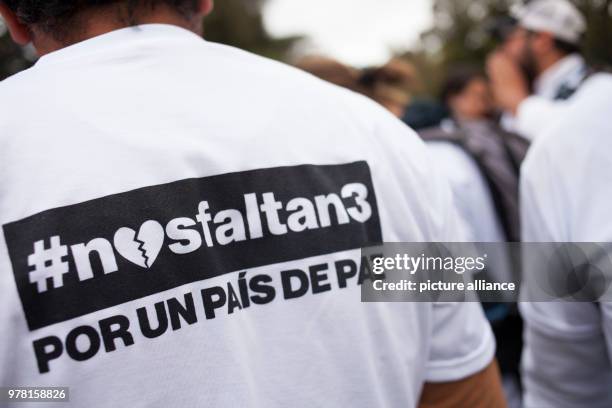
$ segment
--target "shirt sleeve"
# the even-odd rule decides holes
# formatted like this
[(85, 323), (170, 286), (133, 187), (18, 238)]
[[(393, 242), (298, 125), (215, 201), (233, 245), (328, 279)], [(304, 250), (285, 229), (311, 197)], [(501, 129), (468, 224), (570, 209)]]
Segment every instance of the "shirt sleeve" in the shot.
[[(524, 395), (524, 407), (529, 408), (554, 408), (603, 407), (612, 406), (612, 380), (605, 338), (601, 328), (601, 315), (597, 305), (592, 303), (532, 302), (522, 302), (519, 306), (525, 322), (524, 336), (525, 342), (522, 360)], [(567, 242), (569, 234), (563, 223), (564, 218), (569, 216), (556, 203), (561, 203), (559, 190), (561, 181), (545, 146), (537, 146), (528, 159), (524, 167), (521, 188), (521, 205), (524, 242)], [(525, 269), (524, 273), (541, 273), (537, 270)], [(530, 287), (523, 287), (523, 294), (529, 294)], [(524, 279), (526, 285), (535, 279)]]
[(488, 322), (485, 317), (481, 305), (477, 302), (467, 302), (463, 303), (432, 303), (433, 329), (429, 360), (427, 366), (426, 381), (436, 383), (458, 381), (480, 372), (492, 362), (495, 354), (495, 341)]
[[(431, 345), (426, 374), (426, 381), (436, 383), (457, 381), (471, 376), (485, 369), (493, 360), (495, 353), (495, 340), (489, 323), (479, 301), (455, 303), (432, 303), (432, 328)], [(468, 242), (468, 234), (465, 230), (465, 225), (457, 211), (450, 195), (450, 190), (445, 179), (440, 183), (442, 191), (448, 191), (448, 199), (443, 201), (446, 203), (444, 228), (440, 242)]]

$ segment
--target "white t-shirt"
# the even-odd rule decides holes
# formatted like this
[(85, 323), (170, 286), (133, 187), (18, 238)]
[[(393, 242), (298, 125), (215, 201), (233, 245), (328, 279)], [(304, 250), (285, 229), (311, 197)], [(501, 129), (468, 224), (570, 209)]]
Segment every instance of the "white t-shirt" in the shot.
[(415, 407), (424, 381), (454, 381), (476, 373), (492, 362), (494, 341), (478, 304), (360, 303), (360, 282), (368, 273), (367, 263), (361, 261), (360, 247), (383, 241), (461, 241), (449, 189), (435, 171), (425, 148), (413, 132), (372, 102), (283, 65), (225, 46), (206, 42), (190, 32), (174, 26), (148, 25), (115, 31), (46, 55), (31, 69), (0, 83), (0, 222), (5, 232), (0, 238), (0, 384), (7, 386), (68, 386), (73, 407), (124, 406), (293, 406)]
[(490, 190), (484, 177), (473, 158), (469, 156), (465, 150), (453, 143), (440, 141), (434, 141), (426, 143), (436, 164), (442, 170), (449, 180), (455, 203), (462, 218), (465, 222), (464, 228), (467, 232), (468, 242), (506, 242), (504, 232), (496, 212)]
[(503, 118), (503, 124), (508, 130), (517, 132), (532, 142), (538, 135), (542, 134), (544, 128), (551, 125), (561, 116), (568, 103), (564, 100), (554, 100), (564, 86), (573, 89), (578, 89), (588, 73), (586, 63), (580, 55), (572, 54), (563, 58), (543, 73), (536, 81), (534, 85), (534, 94), (520, 104), (515, 117), (506, 115)]
[[(524, 242), (612, 242), (612, 224), (609, 220), (612, 196), (612, 131), (610, 95), (612, 95), (612, 75), (597, 75), (587, 81), (573, 99), (563, 117), (558, 117), (554, 126), (538, 137), (524, 164), (521, 190)], [(612, 309), (611, 304), (534, 302), (520, 304), (526, 323), (526, 345), (523, 358), (524, 380), (526, 395), (525, 404), (526, 408), (612, 407)]]

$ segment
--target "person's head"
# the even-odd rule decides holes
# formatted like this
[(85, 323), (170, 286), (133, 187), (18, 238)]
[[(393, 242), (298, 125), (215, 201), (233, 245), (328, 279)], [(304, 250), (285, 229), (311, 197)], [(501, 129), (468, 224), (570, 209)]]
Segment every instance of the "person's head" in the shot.
[(468, 67), (460, 67), (451, 70), (442, 88), (441, 97), (442, 102), (446, 105), (455, 119), (460, 120), (478, 120), (487, 118), (493, 112), (493, 105), (488, 81), (484, 73)]
[(412, 98), (412, 90), (418, 81), (416, 70), (413, 65), (406, 61), (399, 59), (393, 59), (381, 67), (367, 69), (363, 71), (359, 81), (361, 85), (365, 90), (365, 94), (385, 107), (397, 117), (403, 117), (406, 109), (410, 103)]
[(202, 28), (202, 20), (212, 9), (212, 0), (51, 0), (47, 1), (27, 0), (0, 0), (0, 13), (3, 17), (13, 39), (18, 43), (24, 45), (32, 42), (40, 55), (66, 46), (119, 28), (148, 23), (165, 23), (178, 25), (199, 33)]
[(333, 59), (319, 56), (308, 56), (298, 61), (295, 66), (322, 79), (366, 96), (379, 103), (398, 117), (402, 117), (411, 98), (410, 89), (414, 84), (416, 76), (416, 71), (410, 63), (397, 59), (393, 59), (384, 66), (359, 70), (341, 63)]
[(580, 43), (583, 35), (586, 30), (586, 20), (577, 8), (567, 0), (534, 0), (515, 13), (517, 24), (516, 28), (507, 36), (502, 46), (503, 51), (520, 63), (530, 78), (534, 78), (538, 76), (567, 55), (580, 52)]
[(354, 91), (361, 92), (358, 81), (359, 77), (359, 71), (353, 68), (328, 57), (312, 55), (304, 57), (299, 60), (295, 63), (296, 67), (310, 73), (315, 76), (323, 80)]

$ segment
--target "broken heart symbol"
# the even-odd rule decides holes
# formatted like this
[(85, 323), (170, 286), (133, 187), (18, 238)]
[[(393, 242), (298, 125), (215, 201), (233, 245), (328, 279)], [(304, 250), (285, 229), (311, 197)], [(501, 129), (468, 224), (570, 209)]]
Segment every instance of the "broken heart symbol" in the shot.
[(165, 236), (164, 230), (161, 224), (153, 220), (149, 220), (142, 224), (137, 234), (132, 228), (121, 228), (114, 234), (114, 244), (117, 251), (126, 259), (135, 264), (147, 269), (151, 267), (157, 258), (162, 248), (164, 242)]

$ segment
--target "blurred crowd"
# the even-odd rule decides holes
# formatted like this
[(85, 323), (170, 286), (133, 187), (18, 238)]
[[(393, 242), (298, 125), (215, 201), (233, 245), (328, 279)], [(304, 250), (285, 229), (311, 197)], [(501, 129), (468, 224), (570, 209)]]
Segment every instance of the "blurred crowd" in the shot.
[[(581, 41), (587, 29), (585, 18), (573, 4), (565, 0), (535, 0), (498, 19), (488, 27), (489, 34), (499, 42), (484, 66), (458, 65), (449, 67), (439, 95), (433, 100), (415, 97), (423, 87), (417, 68), (407, 59), (395, 58), (382, 66), (358, 69), (324, 56), (307, 56), (296, 62), (296, 66), (322, 79), (371, 98), (417, 132), (426, 143), (437, 166), (442, 167), (451, 183), (457, 207), (473, 242), (521, 242), (519, 199), (520, 169), (531, 145), (557, 120), (574, 95), (597, 71), (587, 65), (581, 51)], [(516, 306), (488, 303), (483, 305), (494, 330), (498, 344), (497, 357), (502, 370), (505, 390), (511, 407), (521, 407), (522, 384), (519, 365), (523, 346), (523, 323)], [(496, 279), (508, 278), (504, 271), (491, 271)]]

